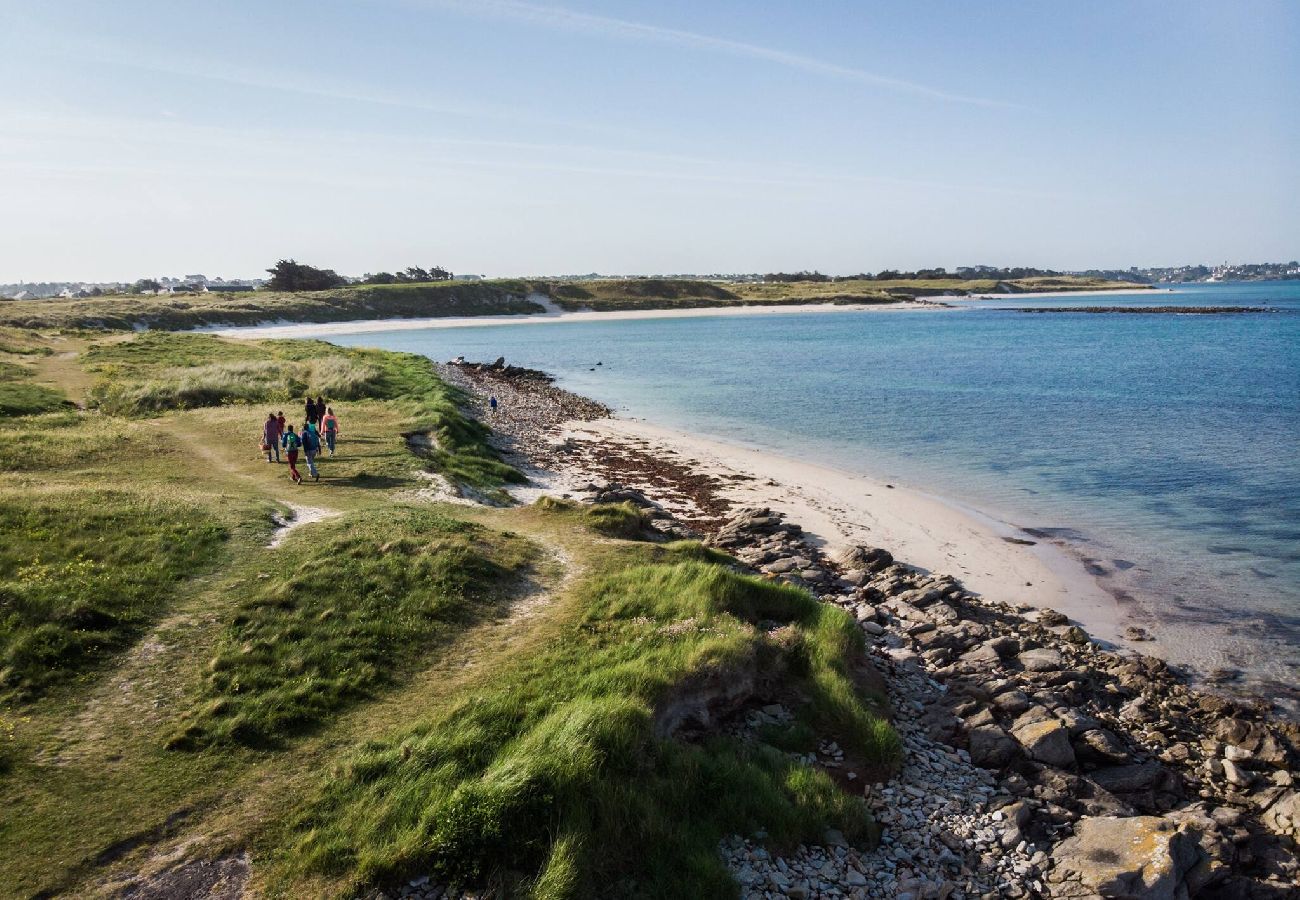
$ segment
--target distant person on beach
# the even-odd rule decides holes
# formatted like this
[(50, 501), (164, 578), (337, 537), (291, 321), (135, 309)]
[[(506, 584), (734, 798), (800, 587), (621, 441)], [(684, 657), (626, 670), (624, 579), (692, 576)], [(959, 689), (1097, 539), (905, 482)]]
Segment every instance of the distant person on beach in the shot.
[(300, 437), (305, 458), (308, 465), (308, 473), (315, 481), (319, 481), (319, 474), (314, 460), (321, 450), (321, 439), (315, 423), (310, 422), (303, 425)]
[(318, 421), (319, 415), (315, 401), (309, 395), (305, 400), (305, 422), (312, 423)]
[(323, 433), (330, 455), (333, 456), (335, 452), (336, 440), (339, 432), (338, 425), (338, 421), (331, 407), (327, 407), (321, 423)]
[(496, 412), (498, 405), (498, 401), (495, 395), (491, 395), (489, 399), (489, 404), (491, 412), (494, 413)]
[(268, 417), (263, 426), (262, 448), (266, 453), (268, 463), (280, 462), (280, 441), (282, 434), (282, 428), (279, 420), (274, 413), (268, 413)]
[(286, 430), (282, 437), (282, 443), (285, 449), (289, 468), (289, 475), (294, 484), (301, 484), (302, 477), (296, 466), (301, 442), (292, 425), (287, 425)]

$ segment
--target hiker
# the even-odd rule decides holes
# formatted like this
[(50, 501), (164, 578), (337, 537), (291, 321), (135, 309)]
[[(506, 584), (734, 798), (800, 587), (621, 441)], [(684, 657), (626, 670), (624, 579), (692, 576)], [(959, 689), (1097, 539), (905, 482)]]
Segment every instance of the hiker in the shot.
[(495, 415), (498, 405), (498, 401), (495, 395), (491, 395), (489, 399), (489, 404), (491, 412)]
[(315, 423), (309, 422), (303, 425), (300, 437), (302, 447), (308, 466), (308, 473), (315, 481), (319, 482), (319, 474), (314, 460), (321, 449), (321, 439)]
[[(280, 462), (280, 440), (282, 432), (281, 424), (274, 413), (268, 413), (268, 417), (264, 423), (261, 448), (266, 454), (268, 463)], [(271, 457), (274, 452), (274, 459)]]
[(336, 439), (338, 434), (338, 421), (331, 407), (327, 407), (321, 423), (323, 433), (330, 455), (333, 456), (335, 452)]
[(318, 420), (319, 414), (314, 400), (309, 395), (305, 400), (305, 423), (314, 423)]
[(283, 410), (276, 412), (276, 418), (279, 428), (279, 434), (283, 435), (285, 431), (287, 420)]
[(320, 421), (324, 416), (326, 412), (326, 407), (325, 402), (322, 396), (317, 396), (316, 403), (317, 420), (318, 426)]
[(295, 432), (293, 425), (287, 425), (286, 430), (281, 439), (286, 452), (290, 478), (296, 484), (301, 484), (302, 477), (296, 466), (301, 440)]

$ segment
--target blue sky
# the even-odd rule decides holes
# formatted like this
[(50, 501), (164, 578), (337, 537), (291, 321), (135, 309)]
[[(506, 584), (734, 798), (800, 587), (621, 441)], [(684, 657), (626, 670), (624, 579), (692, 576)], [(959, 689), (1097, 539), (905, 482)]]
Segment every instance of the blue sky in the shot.
[(251, 275), (285, 255), (355, 274), (417, 264), (492, 274), (727, 272), (806, 268), (835, 272), (985, 263), (1065, 268), (1290, 259), (1300, 252), (1300, 4), (1288, 2), (791, 2), (574, 2), (562, 5), (491, 0), (306, 0), (214, 3), (69, 0), (0, 0), (0, 280), (117, 279), (172, 273)]

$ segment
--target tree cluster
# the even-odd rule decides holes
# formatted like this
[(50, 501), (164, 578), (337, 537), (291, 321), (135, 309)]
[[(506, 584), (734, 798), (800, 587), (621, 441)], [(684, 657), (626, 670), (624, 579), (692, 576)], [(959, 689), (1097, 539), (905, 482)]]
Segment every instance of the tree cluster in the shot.
[(372, 274), (368, 273), (362, 278), (362, 283), (369, 284), (426, 283), (452, 280), (453, 272), (439, 266), (434, 266), (427, 270), (417, 266), (413, 266), (397, 273), (381, 272)]
[(271, 276), (266, 286), (269, 290), (288, 291), (310, 291), (331, 289), (347, 284), (347, 280), (331, 269), (321, 269), (299, 263), (292, 259), (287, 260), (281, 259), (275, 266), (266, 270)]
[(828, 282), (833, 280), (830, 276), (817, 272), (802, 271), (793, 273), (768, 273), (763, 276), (763, 281), (770, 283), (809, 282)]

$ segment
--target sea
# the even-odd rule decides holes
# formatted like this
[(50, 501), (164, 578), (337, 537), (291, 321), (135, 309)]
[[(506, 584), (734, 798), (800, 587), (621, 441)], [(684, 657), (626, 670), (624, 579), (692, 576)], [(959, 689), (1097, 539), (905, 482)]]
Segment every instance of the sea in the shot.
[[(656, 423), (881, 478), (955, 500), (1064, 546), (1120, 603), (1132, 621), (1148, 628), (1169, 660), (1228, 689), (1265, 697), (1295, 712), (1300, 686), (1300, 281), (1186, 284), (1144, 293), (955, 300), (945, 309), (652, 319), (329, 334), (337, 343), (413, 351), (440, 361), (497, 359), (554, 373), (560, 385)], [(1020, 307), (1161, 306), (1266, 306), (1269, 312), (1246, 314), (1025, 313)]]

